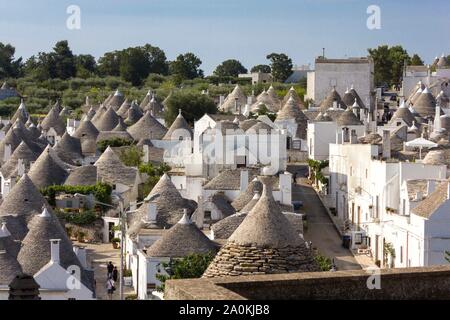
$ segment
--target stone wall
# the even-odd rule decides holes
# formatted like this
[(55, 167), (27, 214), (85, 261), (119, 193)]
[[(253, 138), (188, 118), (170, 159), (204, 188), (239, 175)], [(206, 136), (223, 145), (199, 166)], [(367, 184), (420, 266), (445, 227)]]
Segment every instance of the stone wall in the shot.
[(312, 272), (230, 277), (226, 278), (169, 280), (166, 284), (165, 299), (205, 300), (210, 299), (222, 299), (227, 300), (248, 299), (252, 300), (261, 299), (324, 299), (328, 300), (341, 299), (353, 299), (357, 300), (378, 299), (450, 299), (450, 266), (433, 266), (435, 267), (415, 268), (389, 269), (380, 270), (380, 289), (368, 289), (367, 282), (370, 275), (364, 270), (360, 270), (329, 272)]
[(232, 242), (225, 245), (216, 256), (211, 264), (206, 271), (203, 277), (208, 278), (215, 277), (230, 276), (266, 274), (306, 271), (317, 271), (318, 267), (312, 257), (310, 250), (304, 246), (280, 248), (281, 249), (264, 248), (247, 245), (249, 246), (239, 245)]

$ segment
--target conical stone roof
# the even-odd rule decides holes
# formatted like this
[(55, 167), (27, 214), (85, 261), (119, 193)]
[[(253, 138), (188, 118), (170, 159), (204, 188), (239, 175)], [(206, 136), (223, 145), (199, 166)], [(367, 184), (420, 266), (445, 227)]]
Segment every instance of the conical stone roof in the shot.
[(127, 100), (129, 99), (125, 99), (125, 100), (117, 111), (117, 115), (121, 117), (126, 117), (129, 109), (131, 105), (131, 103)]
[(109, 107), (106, 112), (102, 114), (100, 118), (95, 122), (95, 125), (99, 132), (100, 131), (111, 131), (116, 127), (119, 122), (119, 118), (120, 118), (116, 113), (112, 107)]
[(133, 138), (134, 140), (139, 141), (140, 139), (147, 138), (153, 140), (153, 139), (157, 140), (161, 140), (167, 132), (167, 128), (165, 127), (152, 116), (151, 116), (150, 112), (146, 112), (139, 120), (139, 121), (132, 125), (127, 130)]
[(20, 105), (13, 116), (10, 121), (13, 123), (18, 119), (19, 119), (24, 123), (28, 121), (29, 117), (29, 113), (28, 113), (24, 102), (22, 98)]
[(239, 85), (236, 85), (232, 92), (227, 96), (222, 105), (220, 108), (223, 112), (230, 112), (234, 113), (240, 110), (236, 110), (235, 111), (236, 107), (235, 105), (237, 100), (238, 107), (240, 105), (242, 112), (247, 101), (247, 97), (246, 96)]
[[(39, 214), (42, 206), (48, 203), (26, 173), (24, 174), (14, 186), (12, 189), (4, 199), (0, 206), (0, 216), (6, 216), (10, 215), (15, 216), (26, 216), (35, 214)], [(10, 230), (12, 234), (11, 227)]]
[[(193, 213), (197, 207), (196, 203), (188, 199), (184, 199), (171, 181), (168, 175), (164, 174), (157, 183), (147, 197), (148, 198), (159, 194), (159, 197), (155, 199), (157, 208), (156, 226), (160, 228), (165, 228), (173, 226), (180, 220), (184, 213), (184, 209), (187, 209), (189, 215)], [(130, 226), (129, 233), (132, 235), (136, 235), (142, 227), (142, 221), (147, 214), (148, 204), (144, 203), (138, 210), (138, 211), (130, 216)]]
[(344, 109), (346, 105), (337, 91), (333, 88), (323, 101), (320, 103), (319, 107), (321, 111), (326, 111), (331, 108), (333, 108), (333, 105), (335, 101), (337, 103), (336, 107), (342, 109)]
[(271, 187), (271, 177), (259, 177), (264, 185), (261, 197), (254, 207), (224, 245), (216, 256), (203, 275), (204, 278), (249, 274), (280, 273), (311, 271), (318, 271), (318, 267), (313, 259), (310, 249), (307, 249), (303, 240), (289, 221), (282, 213), (272, 194)]
[(85, 119), (80, 122), (80, 126), (76, 129), (74, 135), (73, 133), (73, 137), (81, 139), (81, 140), (86, 139), (92, 139), (96, 140), (97, 137), (99, 133), (98, 129), (97, 129), (89, 119)]
[(400, 105), (400, 106), (394, 113), (390, 121), (390, 125), (391, 124), (395, 123), (396, 120), (401, 119), (410, 127), (415, 119), (414, 116), (406, 106), (404, 102)]
[(255, 193), (261, 193), (263, 187), (261, 182), (256, 178), (250, 182), (245, 191), (241, 192), (239, 195), (231, 204), (236, 210), (237, 211), (241, 211), (253, 198)]
[(111, 99), (109, 99), (105, 105), (113, 107), (114, 110), (116, 110), (121, 106), (125, 99), (124, 95), (117, 89)]
[(125, 121), (128, 125), (130, 125), (134, 124), (138, 121), (143, 117), (143, 114), (141, 110), (135, 101), (133, 101), (129, 109), (128, 109)]
[(80, 262), (75, 254), (71, 243), (67, 236), (66, 232), (60, 223), (57, 217), (46, 208), (44, 208), (42, 213), (33, 217), (29, 224), (29, 231), (22, 243), (22, 247), (18, 255), (18, 261), (22, 267), (23, 271), (28, 274), (34, 275), (51, 260), (51, 239), (60, 239), (60, 264), (64, 269), (72, 265), (81, 266)]
[(173, 226), (159, 239), (147, 249), (147, 256), (152, 257), (164, 257), (179, 258), (184, 257), (190, 254), (204, 254), (210, 252), (216, 253), (217, 247), (190, 219), (186, 212), (181, 219)]
[(192, 131), (184, 117), (182, 116), (181, 111), (180, 109), (178, 115), (163, 138), (163, 140), (179, 140), (180, 137), (193, 139), (192, 138)]
[(60, 165), (60, 160), (54, 159), (58, 156), (52, 153), (49, 145), (41, 154), (33, 165), (32, 165), (28, 174), (30, 178), (33, 182), (38, 188), (43, 188), (52, 185), (58, 185), (63, 184), (69, 173)]
[(14, 151), (9, 159), (1, 168), (2, 176), (6, 179), (10, 177), (14, 174), (18, 174), (17, 173), (19, 158), (28, 169), (31, 162), (35, 161), (38, 157), (28, 146), (23, 140), (19, 145)]
[(291, 87), (283, 99), (282, 104), (284, 106), (288, 100), (292, 97), (300, 109), (305, 109), (305, 107), (301, 99), (293, 87)]
[(361, 125), (362, 123), (354, 113), (350, 107), (348, 107), (339, 117), (337, 120), (337, 124), (340, 126), (344, 126)]
[(436, 101), (432, 94), (428, 89), (429, 88), (425, 88), (420, 95), (415, 101), (413, 106), (415, 111), (417, 112), (417, 114), (424, 118), (430, 117), (434, 117), (435, 113)]
[(152, 91), (151, 90), (150, 88), (147, 93), (139, 105), (140, 108), (143, 109), (148, 105), (153, 95)]
[(58, 135), (62, 136), (65, 131), (66, 126), (62, 118), (60, 117), (59, 112), (60, 112), (59, 107), (56, 105), (51, 108), (49, 112), (46, 116), (41, 123), (41, 126), (43, 130), (47, 131), (51, 128), (54, 128)]
[(55, 145), (54, 149), (59, 158), (64, 161), (68, 163), (75, 163), (76, 160), (82, 158), (82, 152), (81, 143), (80, 139), (70, 136), (66, 131), (60, 141)]

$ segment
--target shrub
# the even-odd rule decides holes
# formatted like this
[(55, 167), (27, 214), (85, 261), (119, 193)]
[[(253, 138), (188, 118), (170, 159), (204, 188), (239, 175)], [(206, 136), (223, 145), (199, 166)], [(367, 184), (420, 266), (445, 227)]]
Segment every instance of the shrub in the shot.
[(322, 272), (323, 271), (330, 271), (332, 267), (332, 260), (329, 258), (318, 253), (314, 257), (315, 260)]
[(92, 193), (97, 200), (104, 203), (111, 204), (111, 197), (112, 187), (108, 184), (99, 182), (94, 185), (86, 186), (55, 185), (49, 186), (45, 188), (41, 189), (41, 193), (46, 197), (50, 205), (55, 206), (55, 198), (58, 193), (62, 193), (73, 194), (78, 193), (82, 194), (87, 195)]
[(112, 138), (114, 139), (110, 139), (102, 140), (97, 142), (97, 148), (98, 148), (100, 152), (104, 152), (107, 148), (108, 146), (112, 147), (116, 147), (129, 146), (133, 144), (133, 141), (128, 139), (118, 138)]
[[(80, 226), (89, 225), (96, 221), (98, 217), (96, 213), (92, 211), (74, 212), (56, 211), (56, 216), (61, 219), (63, 219), (68, 223), (74, 224)], [(67, 230), (68, 234), (72, 231), (69, 227)]]
[(140, 165), (142, 161), (143, 153), (139, 148), (134, 145), (128, 148), (127, 148), (120, 151), (119, 157), (123, 163), (127, 166), (132, 166), (136, 167)]
[(165, 281), (169, 279), (177, 279), (196, 278), (200, 278), (206, 270), (209, 265), (214, 258), (215, 254), (211, 252), (204, 254), (191, 254), (183, 258), (174, 260), (170, 263), (162, 263), (162, 267), (166, 268), (170, 267), (172, 271), (172, 275), (156, 274), (156, 278), (161, 281), (161, 285), (156, 287), (157, 291), (164, 292), (165, 285)]

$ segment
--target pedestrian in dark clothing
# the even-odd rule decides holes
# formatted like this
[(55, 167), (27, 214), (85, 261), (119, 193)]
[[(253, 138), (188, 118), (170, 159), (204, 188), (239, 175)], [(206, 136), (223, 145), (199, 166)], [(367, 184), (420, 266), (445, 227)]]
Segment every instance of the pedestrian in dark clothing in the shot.
[(118, 276), (118, 272), (117, 267), (114, 267), (113, 271), (112, 272), (112, 277), (115, 283), (116, 281), (117, 283)]
[(111, 261), (110, 261), (107, 266), (107, 277), (108, 279), (112, 277), (114, 268), (114, 266)]

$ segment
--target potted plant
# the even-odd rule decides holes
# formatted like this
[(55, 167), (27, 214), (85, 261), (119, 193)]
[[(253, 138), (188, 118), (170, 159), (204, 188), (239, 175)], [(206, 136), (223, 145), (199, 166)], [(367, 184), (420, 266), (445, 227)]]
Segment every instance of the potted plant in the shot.
[(124, 285), (127, 286), (132, 286), (132, 271), (128, 269), (124, 269), (123, 273), (124, 281)]
[(120, 239), (118, 238), (113, 238), (111, 241), (112, 245), (114, 249), (118, 249), (119, 247)]

